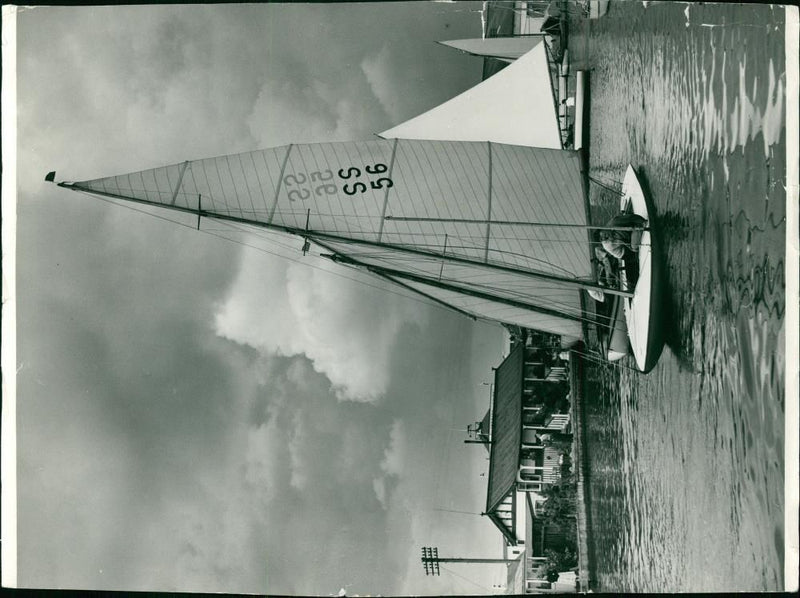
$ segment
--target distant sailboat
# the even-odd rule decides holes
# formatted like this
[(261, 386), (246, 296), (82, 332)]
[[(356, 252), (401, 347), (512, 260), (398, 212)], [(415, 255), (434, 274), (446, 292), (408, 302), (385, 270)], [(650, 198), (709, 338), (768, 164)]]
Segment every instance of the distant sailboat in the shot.
[[(58, 184), (64, 188), (195, 214), (199, 219), (208, 218), (294, 234), (322, 248), (333, 261), (365, 270), (474, 317), (559, 334), (565, 347), (581, 339), (583, 323), (605, 324), (587, 315), (581, 290), (590, 289), (632, 298), (633, 290), (603, 288), (595, 281), (591, 259), (591, 229), (589, 222), (581, 153), (560, 149), (552, 99), (526, 95), (525, 102), (516, 102), (512, 95), (529, 85), (530, 69), (540, 69), (543, 55), (535, 48), (498, 75), (428, 113), (383, 133), (384, 139), (316, 144), (299, 144), (192, 161), (120, 175)], [(550, 111), (517, 127), (485, 128), (483, 111), (492, 109), (489, 95), (502, 93), (525, 120), (525, 107), (549, 106)], [(473, 117), (463, 121), (460, 129), (451, 128), (453, 115), (470, 111)], [(491, 81), (511, 71), (512, 90)], [(420, 131), (443, 134), (441, 139), (413, 138)], [(507, 104), (498, 113), (508, 118)], [(517, 128), (537, 131), (508, 131)]]
[(440, 42), (442, 44), (473, 55), (481, 57), (494, 58), (508, 62), (512, 62), (530, 52), (534, 47), (543, 41), (544, 34), (534, 35), (501, 37), (479, 38), (452, 40)]
[(526, 54), (496, 74), (448, 101), (420, 115), (381, 133), (383, 138), (432, 139), (459, 141), (486, 141), (543, 148), (562, 149), (562, 144), (546, 44), (535, 37), (539, 42)]

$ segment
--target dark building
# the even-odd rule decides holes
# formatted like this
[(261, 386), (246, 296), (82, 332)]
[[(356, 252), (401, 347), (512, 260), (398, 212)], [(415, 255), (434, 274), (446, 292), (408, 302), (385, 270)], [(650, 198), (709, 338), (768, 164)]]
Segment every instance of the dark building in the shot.
[[(563, 435), (570, 428), (569, 397), (569, 385), (567, 381), (567, 364), (558, 358), (558, 342), (524, 332), (521, 336), (512, 338), (510, 353), (495, 371), (490, 410), (482, 420), (467, 428), (471, 436), (468, 442), (483, 443), (489, 451), (490, 463), (485, 515), (493, 521), (511, 546), (526, 544), (526, 521), (532, 522), (538, 507), (544, 500), (540, 493), (546, 485), (556, 482), (560, 478), (561, 453), (546, 443), (555, 434)], [(527, 536), (531, 542), (530, 527)]]

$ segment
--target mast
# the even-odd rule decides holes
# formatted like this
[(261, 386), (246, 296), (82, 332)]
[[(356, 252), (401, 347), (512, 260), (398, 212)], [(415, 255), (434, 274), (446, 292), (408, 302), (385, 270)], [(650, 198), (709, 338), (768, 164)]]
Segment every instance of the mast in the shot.
[[(170, 209), (203, 217), (207, 217), (271, 230), (275, 230), (311, 239), (322, 245), (326, 241), (369, 246), (427, 258), (432, 258), (456, 264), (526, 276), (547, 282), (556, 283), (577, 289), (594, 290), (628, 297), (632, 297), (633, 293), (601, 286), (593, 281), (567, 277), (528, 269), (524, 269), (488, 262), (483, 262), (463, 257), (439, 254), (424, 249), (352, 237), (348, 237), (311, 229), (301, 229), (285, 225), (278, 225), (253, 219), (207, 210), (174, 204), (161, 203), (126, 195), (84, 187), (76, 183), (58, 182), (58, 186), (72, 190), (148, 205)], [(457, 287), (458, 292), (464, 292), (463, 288)]]
[(385, 220), (412, 222), (439, 222), (473, 224), (504, 225), (511, 226), (522, 226), (562, 228), (572, 228), (592, 230), (621, 231), (646, 230), (646, 228), (581, 224), (557, 223), (525, 221), (501, 220), (475, 219), (451, 218), (417, 217), (397, 217), (389, 215), (385, 216)]

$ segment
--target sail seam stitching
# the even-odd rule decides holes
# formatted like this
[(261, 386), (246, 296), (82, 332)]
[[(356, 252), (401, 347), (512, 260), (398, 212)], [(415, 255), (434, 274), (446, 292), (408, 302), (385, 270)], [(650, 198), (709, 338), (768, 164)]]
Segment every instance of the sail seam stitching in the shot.
[(272, 223), (277, 206), (283, 180), (285, 169), (288, 163), (289, 157), (294, 145), (295, 144), (288, 144), (287, 151), (282, 164), (276, 188), (275, 196), (272, 207), (269, 214), (267, 222), (272, 225)]
[(179, 174), (178, 180), (174, 191), (172, 197), (171, 201), (171, 205), (175, 205), (176, 199), (181, 187), (184, 176), (187, 168), (189, 164), (189, 161), (185, 161), (182, 165)]
[[(382, 242), (382, 237), (388, 203), (389, 195), (391, 187), (387, 187), (385, 193), (382, 211), (377, 240), (378, 242)], [(398, 145), (398, 138), (395, 138), (394, 140), (388, 173), (390, 179), (392, 178), (393, 168), (395, 161), (397, 145)]]
[(492, 205), (492, 146), (491, 142), (487, 142), (488, 156), (488, 208), (486, 232), (486, 244), (485, 248), (484, 261), (488, 263), (489, 248), (490, 242), (491, 215)]

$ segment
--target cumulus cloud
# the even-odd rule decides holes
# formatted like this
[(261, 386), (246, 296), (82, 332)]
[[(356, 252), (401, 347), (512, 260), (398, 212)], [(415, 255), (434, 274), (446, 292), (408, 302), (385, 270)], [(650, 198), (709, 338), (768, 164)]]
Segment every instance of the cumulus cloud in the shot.
[[(270, 147), (292, 143), (306, 143), (350, 140), (367, 138), (388, 124), (387, 113), (378, 102), (364, 100), (373, 96), (372, 79), (388, 84), (388, 78), (380, 73), (383, 63), (368, 64), (369, 74), (363, 69), (348, 70), (355, 53), (352, 48), (336, 46), (331, 48), (320, 58), (321, 62), (313, 72), (303, 64), (285, 63), (267, 74), (246, 120), (251, 135), (261, 146)], [(380, 92), (389, 88), (383, 85)]]
[(288, 446), (291, 466), (291, 476), (290, 483), (292, 487), (300, 491), (305, 490), (309, 480), (307, 469), (308, 460), (304, 458), (304, 448), (309, 444), (311, 437), (308, 431), (306, 421), (300, 413), (296, 413), (293, 423), (293, 429)]
[(373, 489), (376, 496), (381, 505), (384, 509), (388, 509), (387, 498), (387, 493), (385, 479), (381, 477), (382, 478), (375, 478), (373, 481)]
[(377, 401), (386, 390), (390, 377), (390, 358), (395, 337), (403, 325), (422, 323), (424, 316), (418, 305), (388, 292), (363, 285), (353, 285), (351, 281), (339, 276), (344, 271), (337, 265), (324, 266), (332, 270), (313, 269), (299, 264), (289, 265), (266, 263), (261, 255), (245, 254), (240, 272), (228, 298), (221, 307), (216, 318), (217, 333), (222, 336), (265, 352), (286, 355), (305, 354), (313, 363), (316, 370), (326, 375), (340, 400)]
[(397, 93), (396, 80), (393, 76), (389, 46), (384, 45), (378, 54), (366, 57), (361, 63), (360, 67), (366, 78), (373, 93), (393, 123), (399, 124), (403, 115), (398, 106), (398, 97), (402, 96)]
[(247, 486), (258, 490), (262, 501), (269, 502), (275, 495), (283, 482), (278, 461), (281, 457), (283, 437), (277, 426), (277, 421), (273, 418), (270, 422), (248, 429), (246, 433), (246, 448), (244, 454), (244, 464), (243, 471), (244, 481)]
[(384, 453), (384, 457), (381, 463), (381, 469), (388, 474), (393, 475), (401, 475), (405, 469), (407, 446), (407, 440), (405, 432), (405, 426), (403, 420), (395, 420), (392, 424), (390, 432), (390, 444)]
[[(463, 69), (431, 67), (406, 27), (437, 29), (442, 19), (419, 15), (430, 8), (368, 5), (346, 6), (106, 7), (41, 9), (19, 17), (19, 205), (21, 360), (19, 462), (20, 579), (25, 585), (148, 590), (198, 590), (313, 594), (357, 580), (360, 587), (397, 588), (398, 563), (408, 551), (410, 507), (393, 514), (404, 502), (397, 488), (409, 456), (411, 425), (390, 424), (395, 417), (426, 413), (428, 395), (407, 385), (426, 376), (396, 373), (401, 352), (411, 372), (419, 372), (439, 356), (464, 349), (446, 332), (430, 332), (443, 346), (424, 346), (413, 326), (422, 322), (419, 305), (358, 285), (347, 290), (342, 279), (251, 252), (239, 263), (239, 249), (194, 233), (179, 237), (181, 227), (99, 203), (41, 183), (43, 173), (57, 166), (60, 177), (80, 179), (282, 143), (366, 137), (391, 125), (376, 92), (388, 106), (386, 72), (392, 62), (408, 66), (396, 85), (404, 90), (425, 71), (462, 76)], [(407, 117), (419, 111), (431, 88), (451, 96), (437, 82), (405, 96)], [(428, 477), (417, 475), (405, 494), (424, 500)], [(396, 44), (388, 55), (380, 50), (391, 36), (411, 49), (401, 60)], [(362, 565), (345, 579), (336, 578), (352, 562)], [(397, 337), (406, 337), (405, 351), (392, 350)], [(373, 27), (380, 17), (396, 25), (389, 29)], [(325, 551), (317, 551), (319, 537), (328, 538)]]
[(387, 509), (391, 491), (405, 470), (407, 455), (407, 439), (403, 420), (397, 419), (392, 422), (388, 446), (384, 451), (380, 467), (382, 475), (373, 479), (373, 491), (384, 509)]

